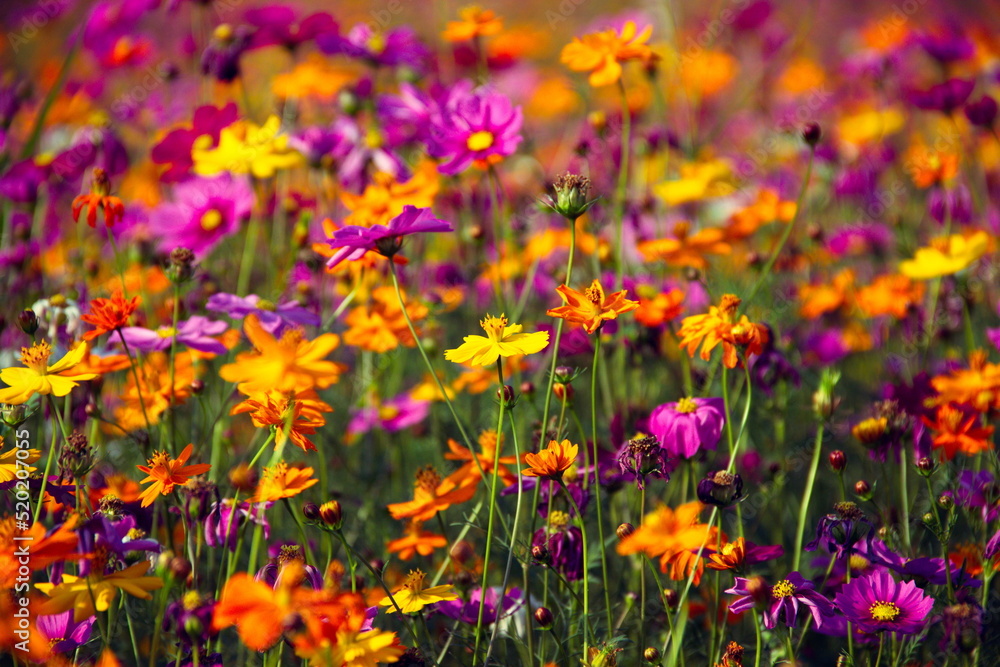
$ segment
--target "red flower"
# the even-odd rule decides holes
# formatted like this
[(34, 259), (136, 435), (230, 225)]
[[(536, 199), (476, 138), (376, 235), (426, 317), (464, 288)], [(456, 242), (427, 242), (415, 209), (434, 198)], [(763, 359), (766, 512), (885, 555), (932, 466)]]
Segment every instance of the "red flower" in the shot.
[(87, 211), (87, 223), (95, 229), (98, 209), (103, 209), (105, 225), (110, 228), (116, 223), (122, 220), (124, 213), (124, 205), (119, 197), (110, 196), (110, 179), (102, 168), (95, 168), (90, 194), (79, 195), (72, 201), (72, 213), (74, 221), (79, 221), (80, 214), (86, 205)]

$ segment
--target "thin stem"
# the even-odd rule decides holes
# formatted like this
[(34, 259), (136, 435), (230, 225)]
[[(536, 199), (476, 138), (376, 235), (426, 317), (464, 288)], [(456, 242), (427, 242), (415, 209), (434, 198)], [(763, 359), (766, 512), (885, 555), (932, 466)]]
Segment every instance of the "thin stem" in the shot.
[(596, 508), (598, 532), (600, 548), (604, 598), (609, 632), (613, 627), (612, 610), (611, 610), (606, 550), (600, 494), (600, 472), (597, 429), (597, 373), (600, 356), (601, 344), (600, 329), (595, 336), (594, 351), (591, 373), (591, 395), (592, 443), (594, 475), (593, 495)]
[(822, 442), (824, 435), (824, 425), (821, 421), (817, 429), (812, 458), (804, 492), (800, 506), (796, 532), (796, 538), (793, 547), (793, 556), (792, 571), (799, 571), (807, 514), (816, 479), (822, 451)]

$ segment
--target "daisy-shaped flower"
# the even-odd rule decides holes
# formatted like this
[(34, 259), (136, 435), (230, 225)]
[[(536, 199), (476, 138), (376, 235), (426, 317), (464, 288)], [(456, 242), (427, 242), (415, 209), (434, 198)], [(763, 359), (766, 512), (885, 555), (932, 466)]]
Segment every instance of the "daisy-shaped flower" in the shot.
[(53, 349), (47, 342), (41, 341), (28, 348), (22, 348), (20, 359), (25, 368), (10, 367), (0, 371), (0, 379), (10, 386), (0, 390), (0, 403), (21, 404), (26, 402), (35, 395), (67, 396), (80, 381), (90, 380), (98, 376), (93, 373), (73, 374), (69, 372), (81, 362), (86, 352), (86, 345), (80, 344), (68, 351), (64, 357), (53, 365), (47, 365)]
[(524, 461), (530, 466), (522, 471), (522, 475), (552, 479), (561, 479), (563, 473), (574, 465), (580, 448), (568, 440), (559, 441), (551, 440), (546, 449), (536, 453), (529, 452), (524, 455)]
[(918, 633), (924, 626), (926, 619), (934, 604), (934, 599), (926, 595), (912, 582), (896, 582), (887, 570), (880, 569), (846, 583), (836, 596), (835, 603), (848, 619), (864, 631), (873, 633), (887, 631), (904, 634)]
[(522, 333), (523, 326), (518, 324), (509, 325), (506, 316), (494, 317), (488, 315), (479, 323), (488, 336), (471, 335), (464, 337), (464, 342), (460, 347), (445, 351), (445, 359), (458, 363), (468, 363), (474, 366), (487, 366), (496, 362), (498, 358), (537, 353), (548, 346), (549, 332)]
[(622, 63), (631, 60), (651, 61), (655, 56), (647, 43), (652, 33), (652, 26), (646, 26), (640, 33), (634, 21), (628, 21), (622, 27), (620, 32), (613, 28), (576, 38), (562, 49), (561, 61), (574, 71), (590, 71), (589, 82), (591, 86), (598, 87), (614, 84), (622, 77)]
[(119, 197), (110, 196), (111, 182), (104, 169), (95, 167), (90, 193), (77, 196), (72, 203), (72, 213), (74, 221), (78, 221), (83, 208), (87, 209), (86, 220), (90, 227), (95, 228), (98, 210), (103, 211), (105, 225), (110, 228), (117, 222), (121, 222), (124, 215), (124, 205)]
[(360, 259), (366, 252), (374, 250), (387, 257), (392, 257), (400, 250), (403, 236), (419, 233), (432, 232), (445, 232), (454, 230), (451, 223), (435, 218), (430, 209), (406, 205), (400, 215), (395, 217), (386, 225), (377, 224), (367, 227), (349, 225), (336, 230), (328, 244), (337, 251), (327, 261), (328, 268), (333, 268), (343, 261)]
[(188, 444), (177, 459), (173, 459), (165, 452), (157, 452), (148, 461), (146, 466), (136, 466), (140, 471), (148, 475), (141, 483), (152, 483), (140, 495), (143, 507), (150, 506), (158, 495), (167, 495), (171, 493), (176, 485), (185, 485), (191, 476), (197, 475), (206, 472), (211, 468), (211, 464), (202, 464), (186, 465), (193, 451), (193, 444)]
[(145, 575), (150, 569), (149, 561), (143, 560), (124, 570), (105, 576), (95, 572), (86, 578), (63, 574), (61, 583), (57, 585), (50, 583), (40, 583), (35, 586), (51, 598), (38, 610), (41, 614), (46, 615), (62, 613), (70, 609), (74, 610), (74, 621), (79, 622), (109, 609), (116, 598), (119, 589), (142, 599), (152, 599), (149, 591), (161, 589), (164, 582), (158, 577)]
[(379, 602), (379, 606), (389, 607), (391, 612), (397, 611), (397, 605), (399, 610), (405, 614), (418, 612), (428, 605), (444, 601), (455, 600), (460, 597), (453, 585), (441, 585), (428, 588), (424, 588), (425, 573), (420, 570), (413, 570), (409, 574), (402, 588), (393, 593), (392, 597), (386, 596)]
[(589, 335), (601, 329), (605, 321), (617, 319), (618, 315), (636, 310), (640, 303), (626, 298), (627, 291), (623, 290), (607, 295), (598, 279), (594, 279), (590, 286), (581, 292), (570, 288), (564, 284), (559, 286), (557, 290), (565, 305), (547, 311), (547, 315), (582, 325)]
[(833, 612), (833, 604), (816, 590), (813, 583), (805, 579), (797, 572), (792, 572), (769, 588), (759, 577), (748, 579), (736, 576), (734, 586), (724, 592), (741, 597), (728, 606), (732, 613), (741, 613), (754, 607), (759, 603), (764, 605), (764, 626), (772, 630), (780, 620), (789, 628), (795, 628), (797, 615), (801, 606), (805, 606), (812, 616), (816, 627), (821, 627), (824, 617), (829, 617)]
[(127, 300), (121, 290), (115, 290), (110, 299), (101, 298), (93, 299), (90, 303), (90, 312), (82, 315), (81, 319), (85, 322), (94, 325), (95, 329), (84, 333), (83, 339), (89, 341), (103, 334), (112, 332), (127, 326), (130, 315), (139, 307), (139, 296)]

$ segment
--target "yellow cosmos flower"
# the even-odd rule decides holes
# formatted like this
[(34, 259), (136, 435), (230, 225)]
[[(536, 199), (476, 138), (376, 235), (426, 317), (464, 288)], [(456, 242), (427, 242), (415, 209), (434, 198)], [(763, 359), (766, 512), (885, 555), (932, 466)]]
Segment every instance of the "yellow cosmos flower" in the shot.
[(508, 325), (508, 321), (503, 314), (498, 318), (488, 315), (480, 324), (488, 336), (471, 335), (464, 337), (464, 342), (460, 347), (445, 351), (445, 359), (458, 363), (468, 363), (474, 366), (484, 366), (492, 364), (500, 357), (531, 354), (541, 351), (548, 345), (549, 332), (522, 333), (522, 325)]
[(419, 612), (424, 606), (438, 602), (458, 599), (459, 595), (453, 585), (442, 585), (429, 588), (424, 588), (425, 573), (419, 570), (413, 570), (409, 574), (402, 588), (393, 593), (392, 599), (388, 595), (378, 602), (379, 606), (390, 607), (390, 612), (396, 612), (396, 605), (405, 614)]
[(0, 390), (0, 403), (23, 404), (36, 394), (43, 395), (64, 396), (68, 394), (77, 386), (78, 382), (94, 379), (97, 375), (93, 373), (69, 374), (70, 370), (81, 362), (87, 351), (85, 344), (79, 344), (68, 352), (61, 360), (52, 365), (47, 365), (53, 349), (44, 340), (27, 348), (22, 348), (20, 359), (25, 368), (11, 367), (0, 371), (0, 379), (10, 387)]
[(720, 159), (713, 159), (685, 164), (680, 167), (680, 178), (663, 182), (654, 187), (654, 193), (670, 206), (674, 206), (707, 198), (729, 195), (734, 191), (731, 166), (728, 161)]
[(342, 665), (342, 667), (376, 667), (381, 664), (397, 662), (406, 649), (397, 641), (396, 633), (376, 629), (368, 631), (357, 632), (351, 631), (342, 631), (337, 633), (337, 639), (330, 654), (318, 652), (312, 656), (310, 664), (319, 667), (329, 665)]
[(278, 170), (294, 167), (303, 162), (302, 154), (288, 147), (288, 136), (280, 133), (280, 119), (273, 114), (261, 127), (248, 121), (239, 121), (221, 131), (218, 147), (207, 149), (200, 139), (195, 142), (192, 152), (195, 174), (210, 176), (226, 171), (236, 174), (250, 174), (259, 179), (271, 178)]
[(927, 280), (956, 273), (968, 267), (988, 251), (991, 239), (987, 232), (980, 230), (967, 236), (959, 234), (935, 239), (930, 246), (918, 249), (913, 259), (904, 261), (900, 265), (900, 273), (914, 280)]
[[(10, 482), (16, 478), (16, 474), (18, 467), (18, 448), (13, 447), (6, 451), (0, 452), (0, 483)], [(37, 462), (41, 455), (41, 450), (35, 449), (27, 449), (27, 456), (20, 460), (25, 464), (29, 464)], [(34, 466), (27, 465), (26, 470), (30, 473), (36, 470)], [(5, 440), (0, 435), (0, 449), (2, 449)]]
[(849, 144), (860, 146), (881, 140), (901, 130), (905, 122), (905, 116), (899, 108), (890, 107), (883, 110), (867, 109), (841, 119), (837, 124), (837, 133), (842, 141)]
[(119, 589), (141, 599), (152, 599), (149, 591), (161, 589), (164, 582), (158, 577), (146, 575), (150, 567), (148, 561), (142, 561), (122, 571), (106, 576), (92, 574), (86, 578), (63, 574), (62, 583), (57, 586), (51, 583), (40, 583), (35, 586), (51, 598), (39, 610), (42, 615), (58, 614), (73, 609), (75, 622), (80, 622), (95, 615), (97, 611), (105, 612), (116, 598)]

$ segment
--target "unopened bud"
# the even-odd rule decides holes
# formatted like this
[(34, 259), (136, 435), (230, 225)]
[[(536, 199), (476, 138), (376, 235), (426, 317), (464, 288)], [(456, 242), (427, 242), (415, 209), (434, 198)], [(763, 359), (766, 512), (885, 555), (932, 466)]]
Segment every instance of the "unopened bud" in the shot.
[(635, 527), (630, 523), (621, 523), (617, 528), (616, 533), (620, 540), (624, 540), (635, 532)]
[(864, 500), (870, 500), (872, 496), (871, 493), (871, 488), (868, 482), (864, 480), (860, 480), (855, 483), (854, 490), (855, 494)]
[(660, 651), (654, 647), (649, 647), (644, 650), (643, 656), (646, 661), (650, 663), (655, 664), (659, 662), (661, 655)]
[(324, 503), (319, 507), (318, 511), (320, 519), (327, 526), (335, 530), (339, 530), (342, 524), (342, 509), (340, 503), (336, 500), (331, 500)]
[(26, 309), (19, 313), (17, 319), (19, 328), (26, 334), (29, 336), (34, 336), (39, 327), (37, 316), (33, 310), (29, 309)]
[(308, 521), (315, 522), (320, 519), (319, 506), (312, 502), (305, 502), (302, 506), (302, 511), (303, 515)]
[(551, 628), (554, 621), (552, 612), (547, 607), (538, 607), (534, 613), (534, 617), (540, 628), (546, 630)]
[(846, 454), (841, 450), (835, 450), (829, 454), (829, 463), (832, 469), (837, 472), (843, 471), (846, 466)]
[(815, 147), (820, 141), (822, 134), (821, 128), (817, 122), (809, 122), (804, 127), (802, 131), (802, 137), (804, 142), (811, 147)]

